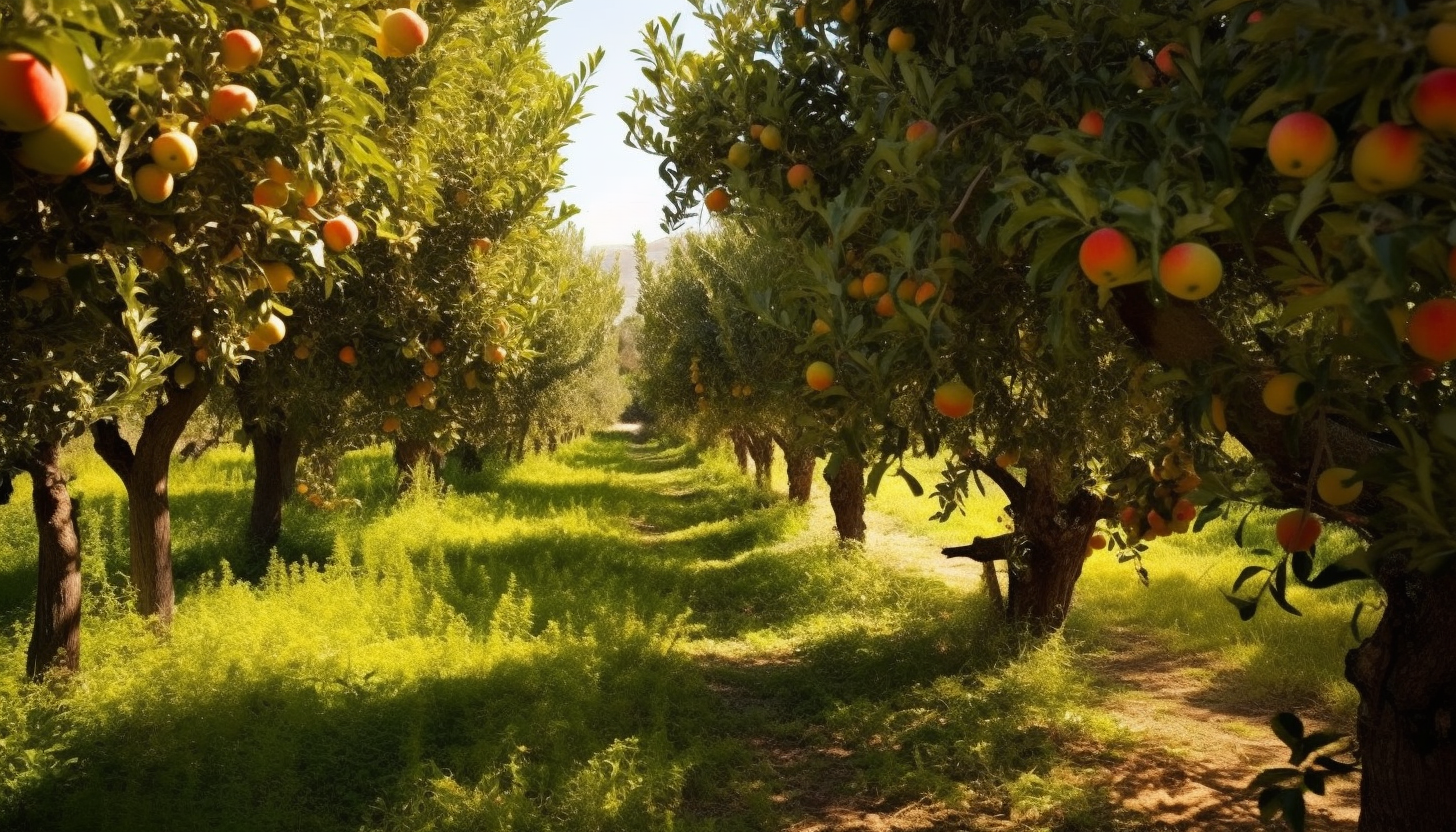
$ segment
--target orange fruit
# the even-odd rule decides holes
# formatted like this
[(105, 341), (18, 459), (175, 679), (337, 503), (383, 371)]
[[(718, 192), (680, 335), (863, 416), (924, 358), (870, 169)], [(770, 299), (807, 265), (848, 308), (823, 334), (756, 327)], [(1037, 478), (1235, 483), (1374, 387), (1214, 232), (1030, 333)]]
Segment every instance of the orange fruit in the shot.
[(777, 151), (781, 149), (783, 140), (781, 131), (778, 127), (771, 125), (767, 125), (761, 130), (758, 140), (765, 149), (771, 151)]
[(1446, 137), (1456, 135), (1456, 68), (1441, 68), (1428, 73), (1422, 78), (1411, 100), (1411, 111), (1416, 120), (1423, 126), (1439, 136)]
[(176, 175), (186, 174), (195, 168), (198, 158), (198, 150), (192, 138), (180, 131), (168, 131), (160, 134), (151, 144), (150, 153), (153, 162), (167, 172)]
[(890, 52), (898, 54), (908, 52), (914, 49), (916, 42), (916, 37), (914, 33), (901, 27), (895, 27), (888, 35), (887, 42)]
[(836, 375), (834, 368), (826, 362), (816, 361), (808, 366), (805, 376), (807, 384), (811, 389), (821, 392), (830, 388), (834, 384)]
[(1280, 517), (1276, 524), (1276, 538), (1281, 547), (1290, 553), (1307, 551), (1313, 547), (1322, 534), (1322, 524), (1318, 517), (1302, 510), (1293, 510)]
[(1105, 123), (1103, 115), (1098, 110), (1089, 110), (1082, 117), (1078, 125), (1078, 130), (1083, 133), (1094, 138), (1099, 138), (1103, 135)]
[(172, 195), (175, 183), (172, 174), (156, 164), (147, 164), (138, 169), (133, 176), (133, 183), (139, 198), (149, 203), (159, 203), (165, 201)]
[(864, 282), (862, 278), (852, 278), (846, 285), (846, 293), (851, 299), (860, 300), (866, 299), (866, 295), (864, 289)]
[(795, 190), (799, 190), (809, 185), (813, 181), (814, 177), (812, 169), (807, 164), (796, 164), (787, 171), (787, 181), (790, 187)]
[(1310, 386), (1303, 377), (1295, 373), (1282, 373), (1271, 378), (1266, 384), (1262, 393), (1263, 402), (1270, 411), (1283, 416), (1291, 416), (1298, 413), (1303, 399), (1307, 398)]
[(1014, 467), (1019, 464), (1020, 458), (1019, 451), (1005, 451), (997, 455), (995, 459), (995, 464), (1002, 469), (1008, 469)]
[(318, 205), (324, 195), (324, 189), (322, 184), (315, 180), (309, 180), (304, 184), (302, 192), (302, 203), (305, 208), (312, 208)]
[(62, 112), (48, 124), (35, 131), (22, 134), (20, 141), (19, 159), (24, 166), (41, 173), (58, 176), (78, 175), (88, 169), (94, 157), (99, 139), (96, 130), (89, 120), (75, 112)]
[(1089, 235), (1082, 243), (1079, 252), (1079, 263), (1084, 273), (1094, 284), (1102, 286), (1114, 281), (1121, 281), (1132, 277), (1136, 271), (1138, 263), (1136, 251), (1131, 241), (1119, 230), (1112, 228), (1101, 228)]
[(1426, 40), (1426, 45), (1430, 58), (1436, 63), (1442, 66), (1456, 67), (1456, 23), (1448, 22), (1441, 22), (1434, 25), (1428, 32)]
[(1276, 170), (1282, 175), (1301, 179), (1309, 177), (1332, 161), (1337, 151), (1337, 140), (1332, 128), (1324, 118), (1313, 112), (1301, 111), (1284, 116), (1272, 128), (1267, 144), (1268, 155)]
[(895, 294), (902, 301), (908, 303), (913, 302), (919, 289), (919, 282), (912, 278), (904, 277), (896, 287)]
[(1165, 290), (1172, 296), (1190, 301), (1205, 299), (1216, 290), (1223, 278), (1223, 265), (1218, 255), (1206, 246), (1199, 243), (1179, 243), (1165, 252), (1160, 262), (1159, 279)]
[(214, 91), (209, 101), (208, 115), (216, 122), (224, 124), (249, 116), (257, 110), (258, 100), (256, 95), (250, 88), (230, 83)]
[(898, 311), (895, 304), (895, 299), (894, 295), (887, 292), (881, 295), (876, 303), (875, 308), (877, 315), (884, 318), (894, 318)]
[(493, 247), (492, 241), (486, 238), (477, 238), (471, 242), (473, 250), (479, 255), (484, 256), (489, 254)]
[(266, 179), (256, 184), (253, 193), (252, 200), (253, 204), (262, 207), (280, 209), (287, 204), (289, 197), (289, 191), (286, 185)]
[(397, 432), (401, 426), (401, 422), (397, 417), (389, 416), (384, 419), (381, 427), (383, 432), (387, 434)]
[(274, 293), (281, 294), (288, 291), (290, 284), (295, 280), (295, 274), (293, 269), (285, 263), (279, 262), (263, 262), (260, 266), (269, 286)]
[(1171, 43), (1164, 46), (1155, 57), (1155, 63), (1158, 69), (1167, 77), (1176, 79), (1181, 76), (1175, 57), (1189, 57), (1189, 52), (1186, 47), (1178, 43)]
[(341, 252), (350, 248), (358, 242), (360, 235), (359, 228), (353, 219), (346, 215), (341, 215), (327, 221), (324, 225), (322, 231), (322, 237), (327, 247), (334, 252)]
[(441, 371), (441, 366), (437, 360), (428, 360), (422, 366), (422, 371), (424, 375), (430, 378), (435, 378), (439, 376)]
[(1410, 187), (1420, 180), (1423, 170), (1424, 135), (1418, 130), (1387, 122), (1376, 127), (1361, 137), (1357, 143), (1351, 159), (1351, 172), (1356, 183), (1363, 189), (1373, 194), (1381, 194)]
[(66, 83), (58, 70), (27, 51), (0, 50), (0, 129), (10, 132), (26, 133), (38, 130), (50, 124), (65, 111), (68, 101)]
[(704, 203), (709, 212), (714, 213), (721, 213), (727, 210), (731, 201), (728, 193), (724, 188), (718, 187), (709, 192), (704, 199)]
[(1326, 503), (1333, 506), (1343, 506), (1355, 502), (1363, 492), (1363, 483), (1354, 479), (1357, 472), (1348, 468), (1333, 467), (1322, 472), (1316, 483), (1319, 496)]
[(506, 361), (507, 355), (505, 349), (498, 345), (490, 345), (485, 349), (484, 356), (485, 360), (490, 363), (498, 366), (502, 364)]
[(970, 414), (974, 409), (975, 397), (973, 391), (961, 381), (952, 381), (939, 385), (934, 394), (934, 406), (939, 413), (947, 418), (956, 419), (962, 418)]
[(933, 300), (937, 293), (938, 289), (935, 284), (927, 280), (919, 286), (914, 296), (913, 301), (916, 305), (923, 305)]
[(1422, 357), (1437, 362), (1449, 362), (1456, 358), (1456, 299), (1438, 298), (1421, 303), (1410, 315), (1407, 331), (1407, 340), (1413, 350)]
[(263, 48), (257, 36), (248, 30), (236, 29), (227, 32), (221, 37), (220, 54), (222, 64), (228, 71), (236, 73), (244, 72), (255, 65), (261, 60)]
[(338, 357), (341, 362), (351, 367), (356, 365), (358, 360), (356, 349), (351, 345), (346, 345), (338, 352)]
[(888, 281), (884, 274), (877, 272), (871, 272), (862, 277), (862, 291), (864, 298), (868, 299), (872, 298), (876, 298), (884, 294), (888, 288)]
[(938, 129), (934, 123), (923, 119), (911, 123), (906, 130), (906, 140), (913, 144), (918, 143), (924, 140), (926, 144), (933, 143), (938, 134)]
[(821, 319), (816, 319), (812, 325), (811, 329), (812, 335), (820, 336), (827, 335), (832, 331), (829, 323)]

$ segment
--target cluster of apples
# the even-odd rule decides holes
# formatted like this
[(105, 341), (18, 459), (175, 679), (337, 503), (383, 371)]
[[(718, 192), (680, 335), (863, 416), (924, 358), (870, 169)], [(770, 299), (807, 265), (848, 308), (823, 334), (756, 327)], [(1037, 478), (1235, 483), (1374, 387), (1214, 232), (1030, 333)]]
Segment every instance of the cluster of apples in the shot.
[[(1174, 245), (1164, 252), (1159, 262), (1158, 275), (1159, 282), (1168, 294), (1187, 301), (1199, 301), (1213, 294), (1222, 281), (1224, 270), (1222, 261), (1212, 249), (1200, 242), (1183, 242)], [(1084, 274), (1092, 283), (1100, 287), (1115, 286), (1134, 281), (1142, 267), (1132, 241), (1117, 228), (1105, 227), (1097, 230), (1084, 239), (1079, 250), (1079, 263)]]
[(887, 277), (882, 272), (872, 271), (861, 277), (851, 279), (845, 286), (846, 294), (853, 300), (873, 301), (876, 314), (883, 318), (894, 318), (898, 313), (896, 299), (906, 304), (923, 305), (932, 302), (940, 290), (933, 280), (921, 281), (910, 275), (903, 276), (894, 287), (892, 291)]
[(86, 172), (93, 163), (99, 139), (96, 129), (85, 116), (69, 110), (69, 95), (65, 80), (57, 67), (26, 51), (0, 50), (0, 130), (20, 134), (18, 159), (23, 165), (40, 173), (55, 176), (74, 176)]
[(1153, 486), (1144, 499), (1125, 505), (1119, 515), (1119, 521), (1130, 542), (1146, 542), (1169, 535), (1187, 533), (1198, 516), (1198, 508), (1185, 496), (1198, 488), (1202, 482), (1195, 469), (1191, 455), (1184, 449), (1182, 436), (1175, 436), (1165, 443), (1168, 452), (1157, 466), (1149, 464), (1149, 473)]

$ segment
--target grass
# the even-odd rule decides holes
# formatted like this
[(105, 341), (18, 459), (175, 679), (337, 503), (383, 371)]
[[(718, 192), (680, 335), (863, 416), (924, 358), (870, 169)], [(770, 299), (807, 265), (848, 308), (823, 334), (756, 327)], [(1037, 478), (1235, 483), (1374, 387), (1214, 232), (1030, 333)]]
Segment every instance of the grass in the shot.
[[(0, 828), (34, 830), (715, 830), (771, 830), (836, 811), (923, 804), (967, 825), (991, 815), (1019, 830), (1142, 829), (1107, 799), (1104, 770), (1133, 740), (1101, 707), (1111, 692), (1088, 668), (1117, 627), (1143, 630), (1172, 650), (1214, 654), (1239, 677), (1229, 696), (1300, 695), (1338, 704), (1337, 635), (1320, 642), (1270, 615), (1243, 629), (1214, 589), (1235, 564), (1218, 546), (1155, 549), (1153, 592), (1139, 588), (1127, 569), (1093, 559), (1069, 635), (1028, 649), (999, 630), (976, 590), (833, 542), (823, 501), (806, 510), (753, 488), (722, 454), (604, 434), (509, 470), (470, 477), (452, 469), (445, 498), (422, 490), (395, 501), (389, 457), (382, 449), (350, 455), (341, 467), (340, 493), (361, 507), (333, 514), (290, 503), (279, 557), (256, 587), (233, 580), (225, 563), (239, 557), (251, 469), (245, 456), (225, 450), (177, 467), (172, 481), (180, 601), (172, 633), (160, 638), (126, 609), (124, 504), (113, 476), (89, 453), (68, 458), (82, 502), (87, 587), (81, 675), (39, 687), (21, 682), (34, 564), (26, 482), (0, 514), (0, 615), (9, 626), (0, 653)], [(893, 532), (906, 550), (995, 526), (994, 506), (952, 528), (924, 523), (930, 507), (888, 487), (875, 502), (874, 534)], [(1303, 628), (1333, 618), (1335, 603), (1307, 597)]]

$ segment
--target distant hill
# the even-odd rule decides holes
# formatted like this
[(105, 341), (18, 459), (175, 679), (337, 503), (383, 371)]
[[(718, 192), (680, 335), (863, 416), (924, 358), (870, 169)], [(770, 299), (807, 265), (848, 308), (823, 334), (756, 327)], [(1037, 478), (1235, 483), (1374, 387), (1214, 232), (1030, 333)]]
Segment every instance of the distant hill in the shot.
[[(637, 301), (640, 294), (640, 283), (636, 267), (633, 245), (593, 246), (590, 253), (602, 253), (605, 267), (610, 268), (615, 264), (620, 266), (621, 271), (620, 282), (625, 295), (622, 316), (635, 313)], [(647, 244), (648, 259), (654, 263), (661, 263), (666, 260), (672, 244), (672, 238), (665, 237)]]

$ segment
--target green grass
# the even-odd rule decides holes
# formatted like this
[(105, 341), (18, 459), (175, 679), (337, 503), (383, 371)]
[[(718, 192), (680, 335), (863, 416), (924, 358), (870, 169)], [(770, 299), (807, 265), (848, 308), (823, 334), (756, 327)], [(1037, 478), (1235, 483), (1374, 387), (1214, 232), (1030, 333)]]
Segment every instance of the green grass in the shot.
[[(833, 543), (823, 502), (804, 510), (752, 487), (722, 454), (604, 434), (506, 471), (468, 477), (452, 470), (444, 499), (418, 492), (396, 502), (388, 454), (381, 450), (352, 454), (341, 467), (340, 494), (360, 500), (360, 509), (322, 513), (296, 501), (287, 508), (281, 556), (257, 586), (235, 582), (223, 564), (240, 556), (251, 469), (245, 456), (225, 450), (177, 467), (172, 481), (180, 600), (172, 633), (160, 638), (126, 609), (124, 504), (113, 476), (88, 453), (68, 458), (82, 502), (87, 588), (81, 675), (37, 688), (21, 681), (33, 579), (33, 536), (24, 480), (0, 521), (0, 613), (9, 624), (0, 689), (0, 828), (35, 830), (774, 830), (831, 807), (902, 806), (928, 796), (946, 811), (1012, 817), (1017, 830), (1139, 829), (1108, 802), (1100, 773), (1132, 740), (1100, 707), (1110, 692), (1089, 670), (1088, 652), (1106, 649), (1108, 628), (1141, 627), (1175, 650), (1215, 653), (1250, 680), (1271, 680), (1283, 652), (1303, 662), (1292, 692), (1333, 698), (1332, 640), (1308, 645), (1272, 615), (1243, 630), (1215, 591), (1229, 558), (1220, 549), (1154, 550), (1154, 591), (1143, 591), (1125, 568), (1092, 561), (1070, 634), (1027, 649), (1000, 632), (977, 591)], [(940, 543), (995, 522), (994, 509), (951, 529), (924, 523), (931, 506), (888, 489), (877, 499), (874, 532), (925, 533)]]

